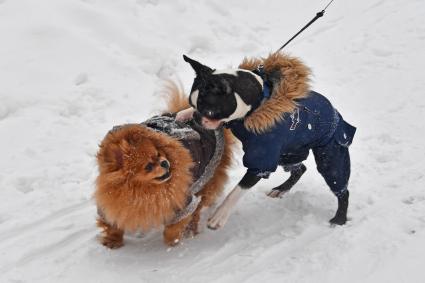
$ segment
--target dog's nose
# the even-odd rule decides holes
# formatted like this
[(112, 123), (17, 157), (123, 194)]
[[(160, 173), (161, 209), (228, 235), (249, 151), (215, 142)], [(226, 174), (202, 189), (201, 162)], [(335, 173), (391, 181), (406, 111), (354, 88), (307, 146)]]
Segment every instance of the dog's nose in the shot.
[(165, 169), (169, 169), (170, 165), (168, 161), (166, 160), (164, 160), (160, 162), (160, 166)]
[(203, 109), (202, 114), (202, 116), (210, 118), (214, 115), (214, 111), (210, 109)]

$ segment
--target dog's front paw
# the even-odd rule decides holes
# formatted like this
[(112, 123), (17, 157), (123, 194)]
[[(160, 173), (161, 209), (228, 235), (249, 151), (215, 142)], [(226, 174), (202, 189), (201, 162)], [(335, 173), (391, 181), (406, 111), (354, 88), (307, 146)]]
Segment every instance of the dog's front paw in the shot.
[(226, 223), (230, 215), (230, 210), (222, 207), (219, 207), (215, 213), (213, 215), (208, 221), (207, 226), (210, 229), (215, 230), (224, 226)]
[(102, 245), (111, 249), (117, 249), (125, 245), (122, 239), (112, 239), (108, 237), (102, 237), (100, 241)]
[(272, 189), (268, 194), (267, 192), (267, 196), (268, 196), (272, 198), (282, 198), (284, 194), (286, 194), (288, 191), (285, 190), (283, 191), (275, 189)]
[(181, 239), (179, 238), (170, 238), (164, 237), (164, 243), (167, 245), (173, 247), (171, 246), (176, 246), (180, 243)]
[(192, 119), (193, 118), (194, 110), (193, 108), (187, 108), (189, 109), (182, 110), (178, 112), (177, 111), (176, 117), (176, 121), (184, 122)]
[(181, 229), (184, 228), (179, 225), (173, 225), (165, 228), (163, 235), (163, 239), (165, 244), (169, 246), (175, 246), (179, 244), (181, 240), (184, 230)]

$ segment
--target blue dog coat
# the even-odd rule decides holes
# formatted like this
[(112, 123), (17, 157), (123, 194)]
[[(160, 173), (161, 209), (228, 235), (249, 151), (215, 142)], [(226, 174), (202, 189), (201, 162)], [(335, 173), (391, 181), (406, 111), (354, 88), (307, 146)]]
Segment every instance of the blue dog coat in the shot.
[(244, 154), (243, 163), (249, 172), (263, 178), (268, 178), (271, 173), (276, 171), (278, 165), (286, 166), (296, 165), (306, 159), (311, 148), (315, 157), (318, 170), (334, 193), (338, 196), (346, 191), (350, 172), (350, 161), (348, 147), (352, 143), (356, 128), (344, 121), (342, 117), (326, 98), (317, 92), (311, 91), (307, 97), (296, 100), (297, 106), (293, 112), (284, 114), (283, 119), (265, 132), (260, 134), (247, 130), (243, 120), (234, 120), (227, 124), (235, 136), (242, 142)]

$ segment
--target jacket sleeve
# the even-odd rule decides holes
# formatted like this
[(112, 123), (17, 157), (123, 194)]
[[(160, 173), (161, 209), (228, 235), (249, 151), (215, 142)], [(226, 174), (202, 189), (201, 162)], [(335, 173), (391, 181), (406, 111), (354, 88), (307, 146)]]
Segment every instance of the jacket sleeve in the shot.
[(271, 172), (276, 171), (280, 157), (281, 150), (283, 145), (283, 138), (279, 135), (272, 133), (268, 133), (266, 134), (254, 135), (250, 135), (243, 143), (244, 156), (243, 157), (243, 164), (248, 170), (248, 172), (262, 178), (268, 178)]

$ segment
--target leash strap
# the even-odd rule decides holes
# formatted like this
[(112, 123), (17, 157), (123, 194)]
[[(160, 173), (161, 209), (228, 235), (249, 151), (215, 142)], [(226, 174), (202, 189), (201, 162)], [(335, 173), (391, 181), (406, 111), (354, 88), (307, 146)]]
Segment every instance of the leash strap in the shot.
[(309, 22), (297, 33), (291, 38), (283, 45), (276, 51), (276, 53), (280, 51), (285, 47), (294, 39), (301, 33), (306, 29), (318, 19), (324, 15), (325, 11), (331, 4), (334, 0), (331, 0), (322, 11), (318, 12), (317, 13), (315, 17)]

